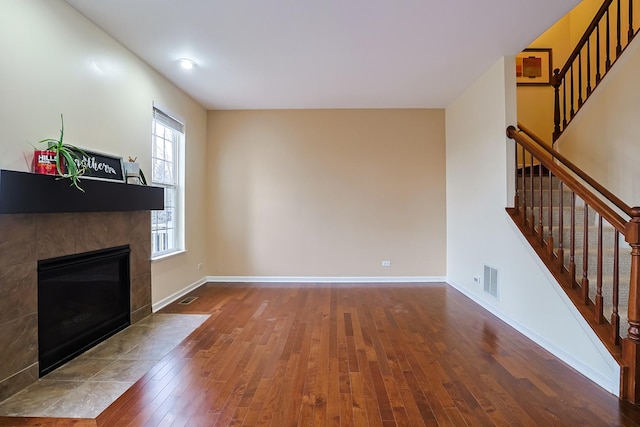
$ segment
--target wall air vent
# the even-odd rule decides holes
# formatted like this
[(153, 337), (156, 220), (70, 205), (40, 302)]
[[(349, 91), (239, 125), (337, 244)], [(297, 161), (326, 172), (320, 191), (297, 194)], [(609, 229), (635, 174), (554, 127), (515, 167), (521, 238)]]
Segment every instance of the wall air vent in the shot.
[(485, 265), (484, 268), (484, 282), (483, 280), (484, 287), (484, 291), (489, 294), (498, 299), (498, 270), (489, 266)]

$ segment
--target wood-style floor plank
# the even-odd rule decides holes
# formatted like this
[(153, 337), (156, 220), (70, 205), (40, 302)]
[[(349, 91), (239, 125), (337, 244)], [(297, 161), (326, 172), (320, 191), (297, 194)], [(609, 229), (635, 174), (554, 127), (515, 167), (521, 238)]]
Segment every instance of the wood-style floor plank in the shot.
[(212, 317), (169, 354), (95, 420), (39, 418), (0, 418), (0, 426), (116, 426), (295, 426), (547, 426), (640, 426), (640, 409), (610, 395), (446, 284), (426, 284), (422, 286), (288, 286), (230, 284), (203, 286), (189, 294), (199, 298), (187, 306), (172, 304), (162, 312), (208, 314)]

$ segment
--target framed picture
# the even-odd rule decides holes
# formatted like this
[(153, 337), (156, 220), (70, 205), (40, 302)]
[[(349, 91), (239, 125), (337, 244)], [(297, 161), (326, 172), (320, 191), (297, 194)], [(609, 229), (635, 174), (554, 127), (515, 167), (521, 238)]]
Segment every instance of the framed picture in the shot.
[(102, 153), (86, 150), (81, 148), (82, 152), (76, 152), (80, 158), (79, 166), (83, 166), (87, 168), (86, 172), (80, 177), (83, 179), (92, 179), (125, 182), (125, 176), (123, 172), (123, 165), (122, 158)]
[(552, 73), (552, 50), (546, 48), (542, 49), (526, 49), (516, 56), (516, 81), (517, 85), (550, 85)]

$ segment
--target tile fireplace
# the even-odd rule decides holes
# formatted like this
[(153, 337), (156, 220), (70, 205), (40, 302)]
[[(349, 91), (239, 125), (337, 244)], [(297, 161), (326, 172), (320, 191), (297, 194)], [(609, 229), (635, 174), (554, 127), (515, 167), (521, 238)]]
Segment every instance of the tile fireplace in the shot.
[[(83, 189), (95, 199), (98, 192), (102, 201), (108, 193), (121, 194), (111, 205), (102, 204), (96, 212), (78, 196), (79, 191), (70, 187), (67, 183), (48, 176), (0, 170), (0, 346), (3, 350), (0, 354), (0, 401), (14, 394), (37, 380), (39, 376), (38, 349), (38, 261), (124, 246), (129, 246), (130, 281), (128, 313), (132, 324), (151, 314), (151, 265), (150, 210), (163, 208), (163, 189), (154, 187), (136, 188), (141, 186), (87, 180), (83, 181)], [(35, 210), (23, 209), (23, 200), (12, 201), (18, 196), (29, 197), (38, 192), (25, 185), (20, 193), (14, 188), (22, 184), (13, 179), (15, 174), (24, 175), (27, 181), (47, 180), (42, 187), (49, 186), (47, 192), (41, 195), (39, 204), (35, 204)], [(141, 207), (139, 192), (152, 193), (151, 200)], [(127, 211), (127, 195), (132, 191), (138, 200), (132, 204), (132, 210)], [(72, 211), (58, 210), (46, 214), (46, 206), (63, 206)], [(67, 195), (74, 199), (73, 203), (65, 203)], [(103, 191), (105, 185), (109, 188), (108, 192)]]

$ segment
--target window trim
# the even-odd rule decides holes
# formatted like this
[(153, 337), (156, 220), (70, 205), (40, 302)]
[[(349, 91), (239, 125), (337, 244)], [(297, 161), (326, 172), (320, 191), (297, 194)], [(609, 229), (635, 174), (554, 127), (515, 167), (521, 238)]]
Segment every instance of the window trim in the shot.
[[(153, 231), (153, 223), (152, 221), (151, 240), (151, 259), (159, 261), (181, 253), (186, 252), (185, 239), (185, 207), (184, 182), (186, 165), (185, 152), (186, 128), (183, 120), (176, 118), (177, 116), (166, 112), (170, 110), (168, 110), (153, 103), (152, 124), (151, 134), (152, 142), (151, 148), (152, 166), (150, 185), (166, 188), (175, 188), (175, 193), (174, 208), (176, 217), (175, 234), (175, 244), (174, 248), (158, 252), (154, 252), (155, 244), (153, 240), (155, 235)], [(173, 129), (179, 133), (179, 137), (177, 138), (174, 155), (175, 157), (174, 166), (177, 172), (175, 175), (175, 184), (172, 185), (153, 181), (153, 168), (154, 150), (156, 136), (154, 126), (156, 122)]]

